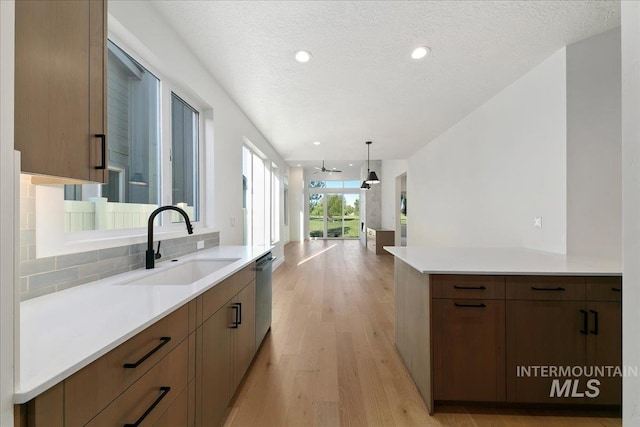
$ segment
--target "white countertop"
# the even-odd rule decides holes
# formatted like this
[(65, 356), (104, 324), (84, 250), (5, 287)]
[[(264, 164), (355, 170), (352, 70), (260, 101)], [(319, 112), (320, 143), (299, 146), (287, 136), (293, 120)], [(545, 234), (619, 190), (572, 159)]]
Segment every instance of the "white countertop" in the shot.
[(622, 261), (618, 259), (609, 259), (596, 257), (571, 256), (535, 250), (518, 248), (447, 248), (425, 247), (395, 247), (385, 246), (384, 249), (422, 273), (433, 274), (485, 274), (508, 275), (578, 275), (601, 276), (622, 276)]
[(190, 285), (125, 285), (130, 281), (176, 266), (176, 263), (166, 262), (159, 263), (154, 270), (141, 269), (63, 291), (25, 301), (20, 304), (20, 344), (19, 371), (14, 394), (14, 403), (25, 403), (89, 364), (149, 326), (249, 264), (272, 249), (272, 246), (223, 246), (200, 251), (180, 258), (180, 262), (191, 259), (239, 259), (231, 264)]

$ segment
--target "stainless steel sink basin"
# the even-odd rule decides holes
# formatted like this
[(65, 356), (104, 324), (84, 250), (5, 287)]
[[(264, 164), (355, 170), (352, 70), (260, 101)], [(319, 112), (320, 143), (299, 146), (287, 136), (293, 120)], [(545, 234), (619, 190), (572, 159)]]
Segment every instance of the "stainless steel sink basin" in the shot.
[(155, 273), (152, 273), (147, 276), (124, 283), (126, 285), (189, 285), (231, 264), (240, 258), (234, 259), (198, 259), (182, 262), (175, 266), (167, 269), (163, 269)]

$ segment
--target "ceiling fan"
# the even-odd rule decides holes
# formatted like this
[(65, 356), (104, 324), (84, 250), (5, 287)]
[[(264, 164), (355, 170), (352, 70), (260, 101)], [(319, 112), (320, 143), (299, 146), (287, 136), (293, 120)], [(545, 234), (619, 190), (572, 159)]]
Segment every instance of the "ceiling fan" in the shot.
[(329, 169), (325, 168), (324, 159), (322, 162), (322, 166), (321, 168), (317, 167), (314, 168), (318, 170), (314, 173), (314, 174), (322, 172), (327, 172), (331, 173), (334, 172), (338, 173), (343, 171), (339, 170), (338, 170), (334, 168), (333, 169)]

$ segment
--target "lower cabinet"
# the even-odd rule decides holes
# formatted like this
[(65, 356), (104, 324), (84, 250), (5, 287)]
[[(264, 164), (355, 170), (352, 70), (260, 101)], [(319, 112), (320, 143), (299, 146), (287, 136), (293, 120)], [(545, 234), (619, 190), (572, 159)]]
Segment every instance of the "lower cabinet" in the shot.
[(255, 354), (255, 279), (247, 285), (208, 319), (206, 319), (197, 331), (197, 345), (200, 349), (197, 358), (196, 371), (200, 372), (196, 380), (196, 407), (199, 408), (196, 413), (196, 426), (213, 427), (222, 423), (228, 404), (247, 370)]
[(15, 425), (22, 427), (52, 427), (77, 426), (104, 427), (133, 425), (163, 427), (213, 427), (222, 423), (228, 404), (250, 365), (255, 354), (255, 273), (251, 265), (214, 286), (204, 294), (165, 317), (84, 368), (30, 401), (15, 408)]
[(433, 299), (433, 341), (434, 400), (453, 400), (499, 402), (505, 400), (505, 358), (504, 301), (496, 300), (471, 300)]
[[(474, 276), (430, 275), (431, 294), (432, 368), (433, 399), (437, 401), (469, 401), (554, 404), (621, 405), (622, 388), (621, 374), (614, 369), (622, 367), (622, 342), (621, 277), (530, 276)], [(397, 299), (397, 304), (409, 307), (402, 299)], [(396, 270), (396, 280), (404, 278)]]
[(553, 380), (558, 378), (545, 375), (537, 375), (528, 372), (528, 368), (537, 366), (562, 367), (585, 366), (585, 334), (582, 333), (581, 306), (578, 301), (543, 301), (507, 301), (507, 340), (509, 344), (507, 351), (507, 396), (509, 401), (532, 403), (577, 403), (576, 398), (566, 397), (550, 396)]
[(230, 306), (226, 305), (204, 322), (197, 332), (198, 361), (196, 365), (197, 378), (196, 385), (196, 405), (199, 409), (196, 416), (198, 418), (196, 424), (200, 426), (216, 426), (222, 418), (232, 394), (232, 379), (229, 368), (232, 364), (232, 348), (231, 333), (232, 319)]

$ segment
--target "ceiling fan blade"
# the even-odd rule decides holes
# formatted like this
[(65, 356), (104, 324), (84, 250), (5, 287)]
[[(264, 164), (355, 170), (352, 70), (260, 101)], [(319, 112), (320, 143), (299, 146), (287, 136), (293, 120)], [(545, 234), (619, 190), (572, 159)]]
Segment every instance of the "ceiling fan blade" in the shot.
[(317, 167), (313, 167), (318, 170), (322, 170), (322, 168)]
[(334, 172), (339, 173), (343, 171), (339, 170), (334, 170), (331, 172)]

